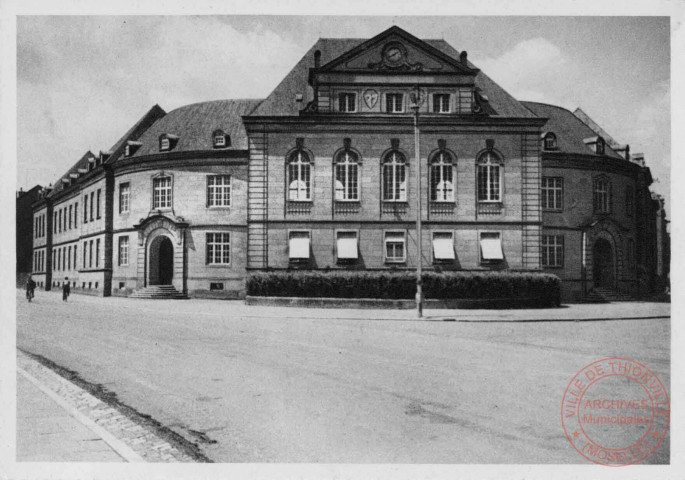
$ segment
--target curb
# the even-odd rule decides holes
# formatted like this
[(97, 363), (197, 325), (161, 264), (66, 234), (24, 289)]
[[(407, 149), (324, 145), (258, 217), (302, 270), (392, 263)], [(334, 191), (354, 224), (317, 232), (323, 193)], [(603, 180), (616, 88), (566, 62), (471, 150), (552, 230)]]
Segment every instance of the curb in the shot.
[(22, 368), (17, 366), (18, 372), (66, 411), (76, 420), (80, 423), (85, 426), (102, 439), (106, 443), (120, 456), (129, 463), (141, 463), (146, 461), (122, 441), (117, 438), (83, 414)]

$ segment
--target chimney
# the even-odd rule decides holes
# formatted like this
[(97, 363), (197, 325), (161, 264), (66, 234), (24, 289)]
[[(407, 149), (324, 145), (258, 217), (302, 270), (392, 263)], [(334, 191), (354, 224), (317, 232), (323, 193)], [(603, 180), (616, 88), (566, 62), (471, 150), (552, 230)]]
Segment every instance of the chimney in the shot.
[(467, 61), (467, 51), (462, 51), (460, 54), (460, 63), (464, 66), (468, 66)]
[(315, 68), (319, 68), (320, 66), (321, 53), (320, 50), (316, 50), (314, 54), (314, 62)]
[(645, 166), (645, 162), (644, 155), (643, 153), (635, 153), (631, 155), (631, 161), (643, 167)]

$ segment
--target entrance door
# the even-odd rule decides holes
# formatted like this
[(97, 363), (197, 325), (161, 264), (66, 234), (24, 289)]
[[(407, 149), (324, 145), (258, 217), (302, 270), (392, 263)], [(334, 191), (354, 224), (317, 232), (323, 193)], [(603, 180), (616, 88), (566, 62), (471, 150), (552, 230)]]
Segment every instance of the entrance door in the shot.
[(606, 288), (614, 288), (615, 284), (614, 279), (614, 271), (613, 250), (610, 243), (604, 239), (598, 239), (595, 243), (593, 249), (593, 277), (595, 287)]
[(158, 284), (163, 285), (169, 285), (172, 283), (173, 273), (173, 245), (170, 239), (163, 237), (159, 245), (159, 267), (158, 271), (159, 279)]

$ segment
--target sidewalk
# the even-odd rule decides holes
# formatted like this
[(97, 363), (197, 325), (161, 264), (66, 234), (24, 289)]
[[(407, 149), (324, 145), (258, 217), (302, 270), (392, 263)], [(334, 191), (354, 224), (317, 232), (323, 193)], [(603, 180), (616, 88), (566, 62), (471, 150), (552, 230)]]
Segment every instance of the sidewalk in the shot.
[(17, 461), (44, 462), (194, 462), (193, 458), (179, 450), (147, 428), (137, 424), (116, 410), (22, 352), (17, 350)]
[[(670, 317), (671, 303), (633, 301), (602, 304), (566, 304), (559, 308), (523, 309), (425, 309), (423, 318), (418, 320), (416, 310), (390, 309), (330, 308), (318, 308), (248, 305), (241, 300), (196, 299), (184, 300), (164, 300), (136, 299), (124, 297), (99, 297), (75, 294), (69, 298), (69, 302), (82, 306), (93, 304), (106, 304), (118, 309), (130, 309), (142, 315), (147, 311), (171, 310), (186, 313), (190, 316), (214, 316), (230, 318), (279, 318), (285, 320), (309, 319), (326, 321), (332, 320), (434, 321), (485, 322), (585, 321), (648, 319), (661, 319)], [(39, 291), (34, 302), (61, 303), (61, 297), (58, 293)], [(18, 290), (18, 302), (22, 292)]]

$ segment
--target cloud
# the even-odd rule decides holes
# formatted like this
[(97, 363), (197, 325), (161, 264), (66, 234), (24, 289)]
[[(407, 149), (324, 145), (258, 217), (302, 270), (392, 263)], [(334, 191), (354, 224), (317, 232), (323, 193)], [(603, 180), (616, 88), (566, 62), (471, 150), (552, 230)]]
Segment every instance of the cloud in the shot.
[(90, 147), (96, 152), (110, 147), (141, 115), (158, 102), (167, 111), (189, 103), (221, 98), (265, 98), (305, 52), (302, 48), (261, 25), (242, 32), (214, 17), (19, 17), (17, 36), (18, 68), (18, 182), (23, 185), (53, 182)]
[(555, 104), (571, 108), (568, 95), (560, 96), (560, 92), (567, 92), (564, 86), (569, 86), (569, 79), (576, 76), (577, 68), (558, 46), (546, 39), (540, 37), (522, 41), (509, 50), (497, 57), (486, 58), (478, 62), (478, 67), (517, 99)]

